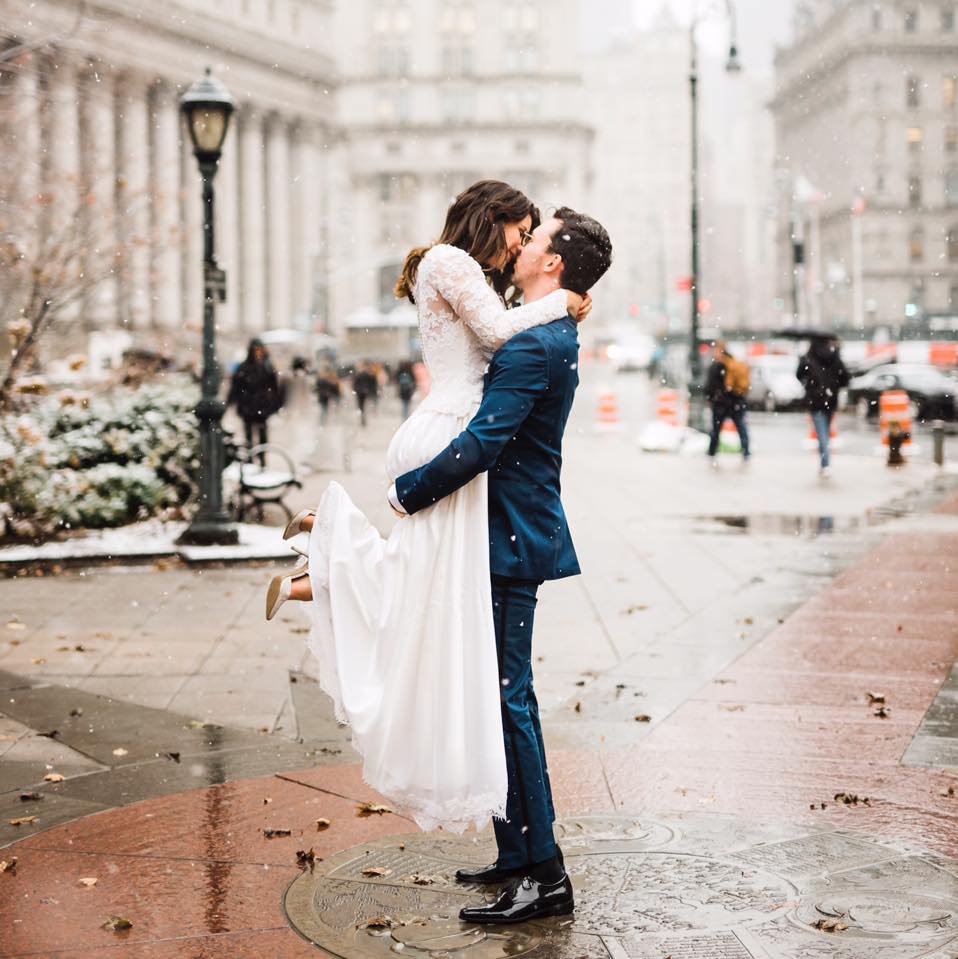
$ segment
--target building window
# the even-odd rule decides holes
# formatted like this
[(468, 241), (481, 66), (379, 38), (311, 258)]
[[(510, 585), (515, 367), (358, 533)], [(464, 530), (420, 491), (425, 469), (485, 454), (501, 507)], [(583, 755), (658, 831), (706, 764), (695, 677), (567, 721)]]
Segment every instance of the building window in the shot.
[(372, 28), (374, 33), (383, 36), (388, 35), (407, 34), (411, 26), (411, 18), (408, 7), (404, 4), (391, 2), (378, 2), (374, 8), (372, 18)]
[(923, 130), (919, 127), (909, 127), (907, 130), (907, 139), (909, 152), (914, 153), (920, 153), (923, 146)]
[(945, 152), (950, 153), (958, 152), (958, 127), (954, 126), (949, 126), (945, 128), (944, 137), (944, 148)]
[(467, 75), (471, 74), (473, 70), (473, 50), (471, 46), (453, 45), (443, 46), (441, 56), (443, 74), (448, 76)]
[(958, 284), (953, 284), (950, 288), (948, 305), (952, 308), (958, 308)]
[(919, 19), (919, 15), (917, 10), (913, 9), (905, 12), (904, 17), (904, 28), (906, 33), (915, 33), (918, 31)]
[(946, 235), (946, 251), (947, 259), (952, 263), (958, 263), (958, 224), (949, 229)]
[(955, 11), (953, 7), (943, 7), (941, 11), (941, 30), (944, 32), (954, 32), (955, 26)]
[(389, 45), (378, 47), (375, 52), (376, 72), (380, 78), (408, 76), (409, 66), (409, 53), (405, 47)]
[(476, 31), (476, 19), (475, 6), (473, 0), (443, 0), (440, 10), (439, 27), (441, 33), (447, 35), (457, 35), (470, 38)]
[(920, 176), (916, 175), (911, 175), (908, 181), (909, 207), (914, 208), (919, 208), (922, 204), (922, 181)]
[(915, 76), (908, 76), (906, 79), (906, 100), (908, 108), (918, 108), (921, 104), (921, 95), (920, 90), (921, 86), (921, 82), (919, 78)]
[(954, 107), (958, 101), (958, 76), (953, 75), (943, 77), (943, 102), (946, 107)]
[(885, 192), (886, 186), (886, 178), (884, 172), (876, 172), (875, 179), (875, 186), (876, 192), (880, 194)]
[(395, 90), (381, 94), (379, 101), (379, 119), (381, 123), (392, 126), (405, 124), (409, 121), (410, 103), (408, 90)]
[(475, 110), (475, 100), (474, 91), (468, 88), (449, 87), (440, 92), (440, 103), (441, 113), (443, 121), (460, 123), (470, 121), (474, 118)]
[(883, 23), (882, 10), (880, 6), (876, 5), (872, 9), (872, 14), (871, 18), (872, 24), (872, 30), (879, 33), (883, 27)]
[(945, 204), (951, 207), (958, 206), (958, 167), (952, 167), (945, 173)]
[(925, 252), (925, 241), (924, 232), (921, 227), (917, 227), (910, 233), (909, 246), (909, 258), (912, 263), (918, 263), (923, 261)]

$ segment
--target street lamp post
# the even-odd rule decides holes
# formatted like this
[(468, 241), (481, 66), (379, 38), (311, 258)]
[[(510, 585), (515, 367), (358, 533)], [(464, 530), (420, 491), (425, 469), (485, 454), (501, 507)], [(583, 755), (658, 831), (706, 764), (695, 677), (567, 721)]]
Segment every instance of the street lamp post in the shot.
[[(689, 74), (691, 111), (691, 189), (690, 220), (691, 234), (689, 376), (689, 425), (696, 430), (705, 431), (705, 403), (703, 373), (700, 346), (700, 262), (699, 157), (698, 90), (699, 84), (698, 55), (696, 36), (696, 29), (705, 16), (701, 4), (697, 4), (692, 15), (689, 40), (690, 58)], [(737, 19), (733, 0), (724, 0), (730, 27), (729, 58), (726, 65), (727, 72), (735, 74), (741, 71), (737, 42)]]
[(196, 408), (200, 431), (200, 505), (189, 526), (180, 538), (184, 544), (229, 545), (238, 542), (238, 533), (224, 509), (222, 489), (222, 474), (225, 464), (222, 424), (225, 405), (219, 398), (221, 375), (216, 356), (215, 335), (215, 303), (225, 301), (225, 273), (217, 266), (214, 250), (214, 191), (213, 184), (234, 104), (232, 97), (223, 85), (212, 77), (208, 67), (206, 75), (191, 86), (180, 99), (180, 109), (185, 119), (202, 179), (204, 247), (203, 257), (204, 273), (203, 360), (201, 398)]

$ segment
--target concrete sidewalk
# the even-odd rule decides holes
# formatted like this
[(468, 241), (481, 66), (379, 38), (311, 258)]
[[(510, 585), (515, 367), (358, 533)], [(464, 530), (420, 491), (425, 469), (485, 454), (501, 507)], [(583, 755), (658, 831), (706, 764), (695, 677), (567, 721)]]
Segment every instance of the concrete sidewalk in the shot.
[[(542, 959), (692, 959), (792, 959), (833, 956), (843, 959), (947, 959), (958, 950), (958, 672), (951, 667), (958, 654), (958, 500), (917, 523), (900, 525), (739, 655), (710, 659), (710, 643), (699, 643), (696, 654), (709, 663), (675, 706), (647, 723), (635, 723), (637, 693), (656, 685), (646, 661), (624, 662), (612, 674), (616, 688), (601, 690), (602, 675), (560, 732), (570, 741), (550, 751), (560, 835), (579, 898), (575, 922), (548, 920), (487, 936), (456, 921), (459, 906), (483, 899), (483, 889), (456, 886), (451, 875), (458, 862), (480, 861), (491, 853), (488, 837), (421, 836), (410, 823), (388, 812), (368, 814), (362, 804), (382, 802), (363, 783), (356, 764), (328, 765), (184, 792), (84, 818), (38, 833), (2, 851), (17, 867), (0, 875), (0, 919), (4, 956), (137, 957), (290, 957), (315, 955), (314, 941), (332, 954), (357, 959), (400, 952), (417, 958), (472, 949), (483, 958), (528, 955)], [(591, 696), (613, 696), (602, 712), (605, 724), (628, 727), (632, 735), (598, 747), (589, 731)], [(101, 927), (112, 916), (131, 921), (124, 932)], [(70, 789), (69, 781), (43, 786), (49, 797)], [(575, 724), (583, 732), (578, 748), (570, 745)], [(24, 804), (24, 815), (43, 808), (44, 801)]]

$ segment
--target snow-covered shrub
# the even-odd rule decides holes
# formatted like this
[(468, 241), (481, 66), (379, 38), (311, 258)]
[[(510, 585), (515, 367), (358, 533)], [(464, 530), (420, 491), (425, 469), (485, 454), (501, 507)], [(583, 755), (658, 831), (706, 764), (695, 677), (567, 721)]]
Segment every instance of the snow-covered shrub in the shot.
[(188, 377), (177, 376), (133, 389), (118, 388), (99, 395), (64, 392), (33, 400), (19, 412), (3, 418), (0, 436), (0, 535), (39, 538), (64, 530), (116, 526), (156, 515), (176, 516), (194, 492), (198, 468), (198, 430), (194, 412), (199, 390)]

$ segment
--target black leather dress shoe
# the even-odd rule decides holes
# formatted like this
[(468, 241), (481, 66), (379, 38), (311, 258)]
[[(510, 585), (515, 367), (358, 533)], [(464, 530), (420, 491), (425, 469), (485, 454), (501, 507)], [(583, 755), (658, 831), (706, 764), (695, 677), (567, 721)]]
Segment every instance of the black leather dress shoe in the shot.
[(478, 924), (514, 924), (545, 917), (570, 915), (574, 909), (573, 889), (567, 874), (562, 879), (552, 884), (539, 883), (528, 877), (523, 877), (503, 892), (495, 903), (480, 907), (468, 907), (461, 910), (459, 916), (462, 921)]
[(526, 868), (525, 866), (509, 869), (500, 868), (496, 863), (479, 869), (459, 869), (456, 873), (456, 880), (461, 883), (482, 884), (502, 884), (521, 877)]

